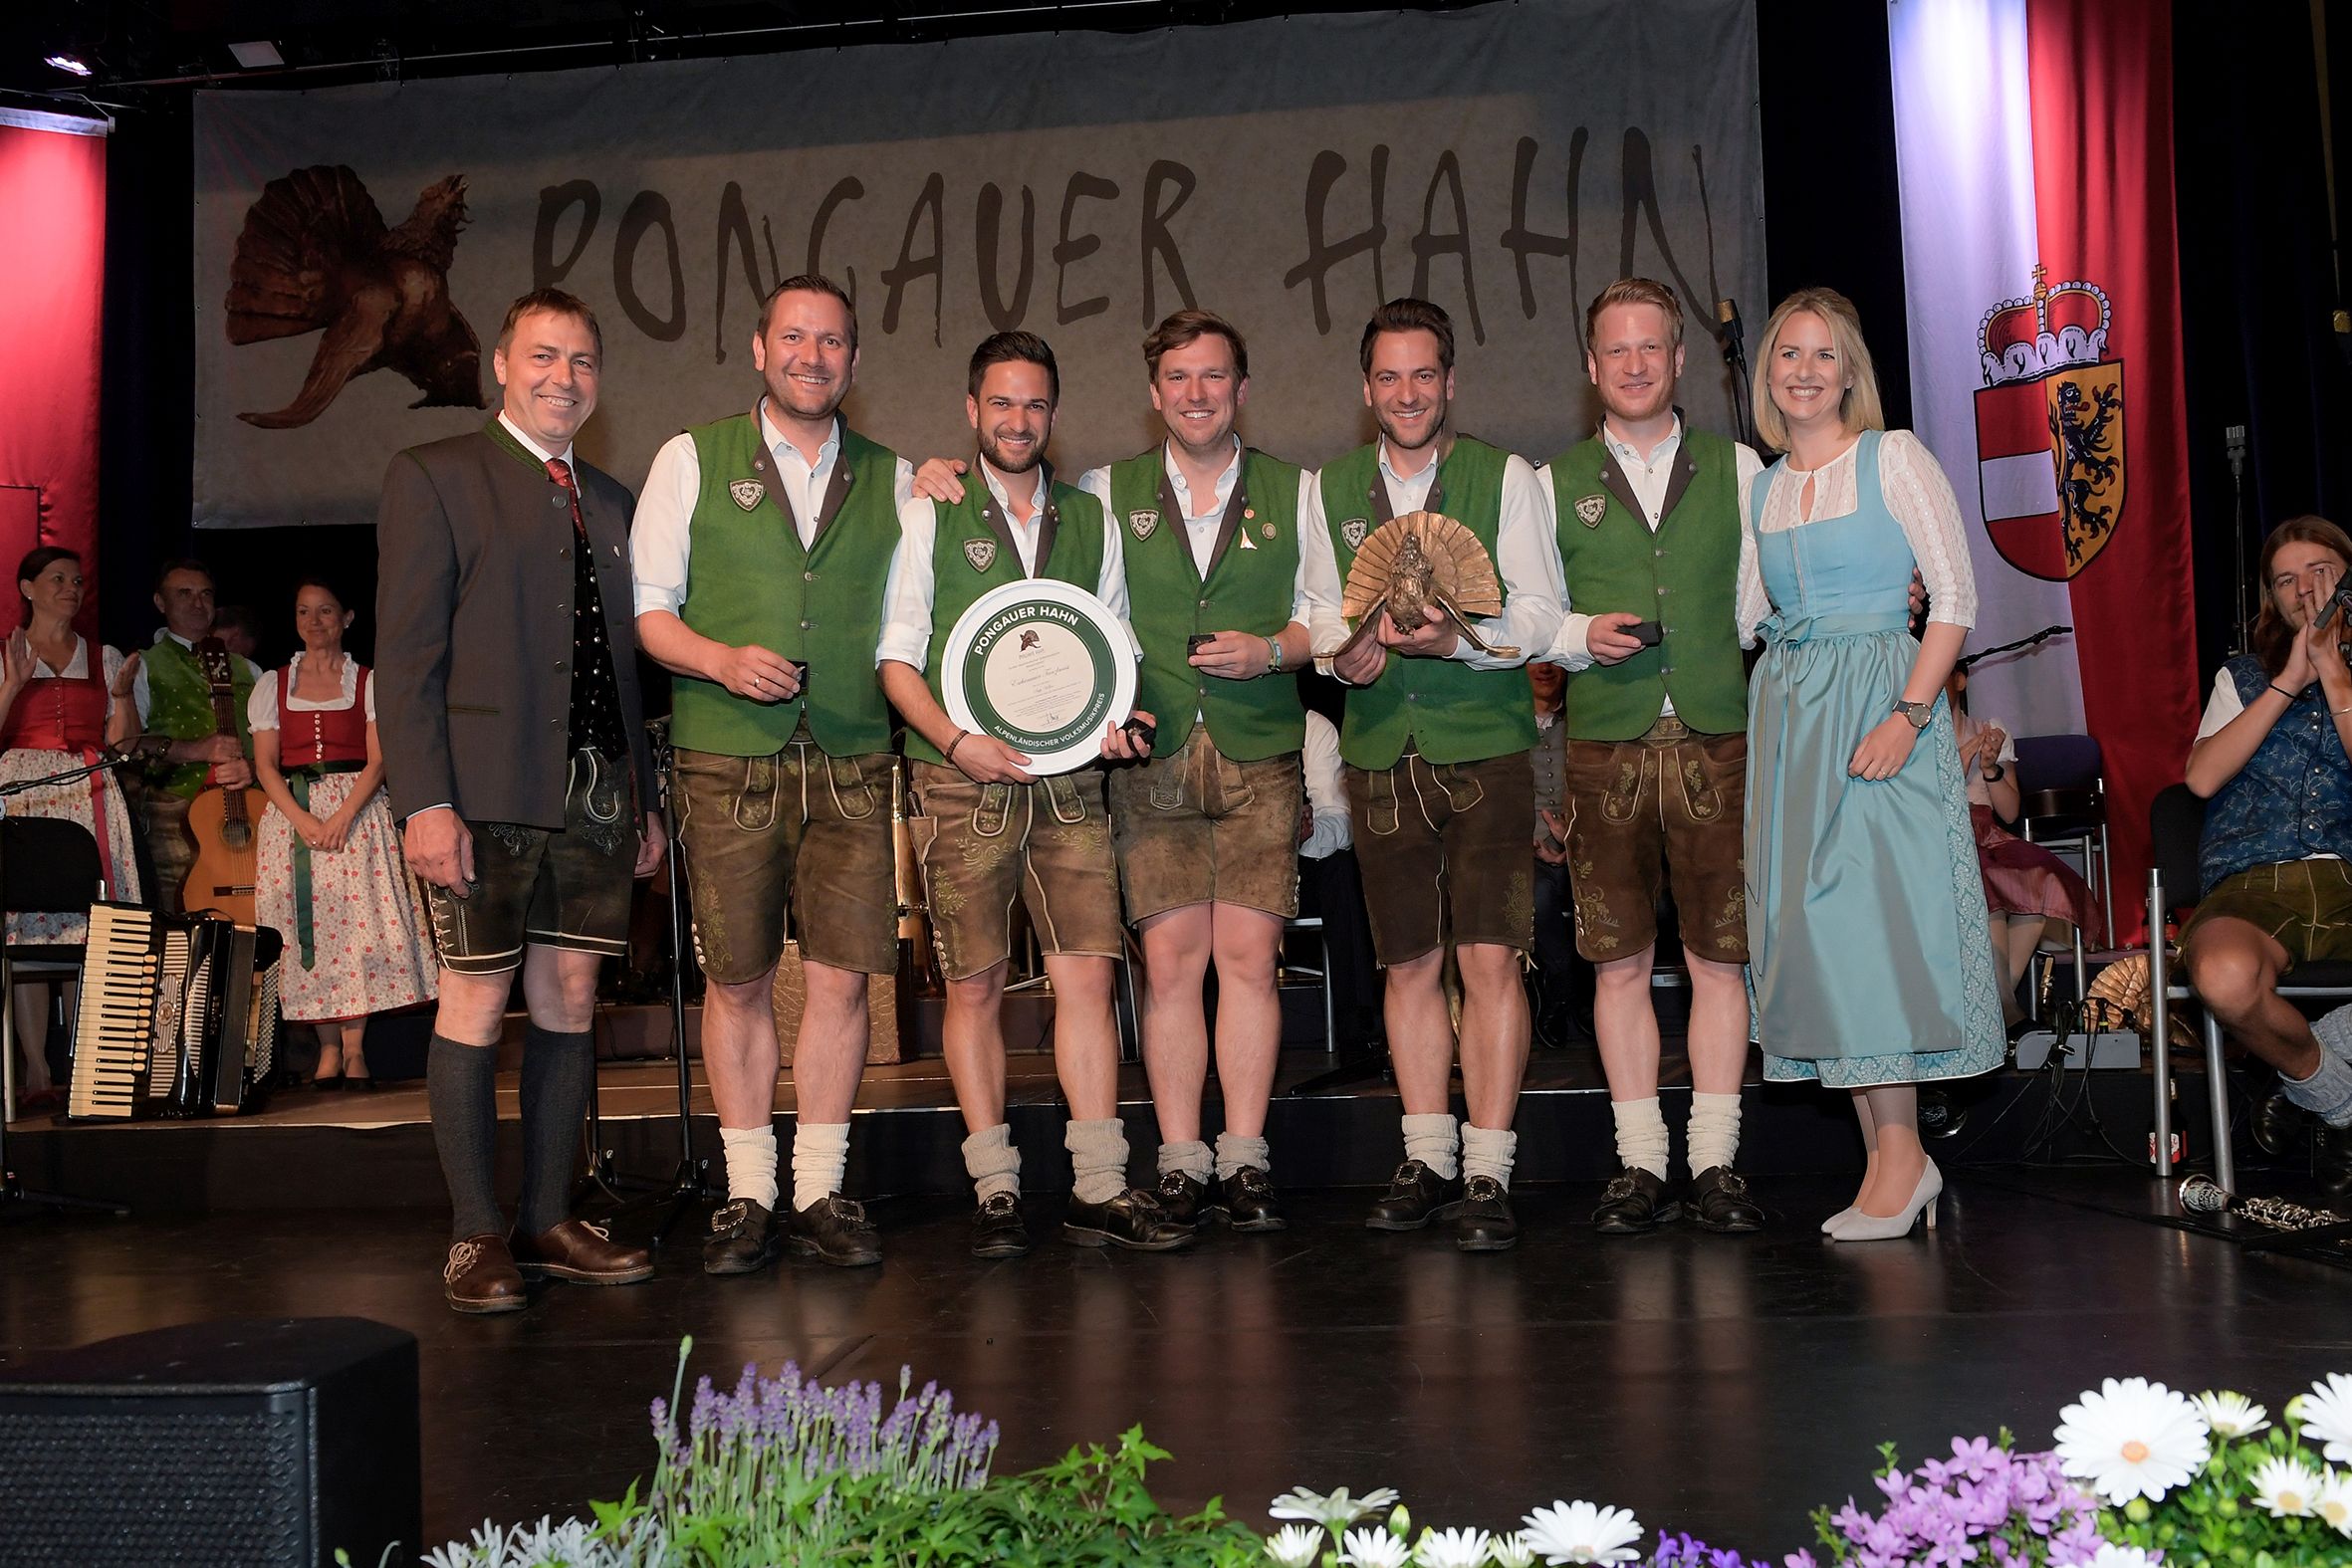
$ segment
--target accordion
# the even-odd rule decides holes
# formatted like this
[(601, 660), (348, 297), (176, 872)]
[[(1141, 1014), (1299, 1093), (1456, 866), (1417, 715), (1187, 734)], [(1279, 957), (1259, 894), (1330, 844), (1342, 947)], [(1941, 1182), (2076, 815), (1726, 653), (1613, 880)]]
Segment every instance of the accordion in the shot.
[(257, 1088), (272, 1072), (278, 1040), (278, 989), (283, 940), (278, 932), (202, 915), (170, 915), (127, 904), (93, 904), (74, 1037), (67, 1112), (70, 1119), (115, 1120), (232, 1114), (254, 1107)]

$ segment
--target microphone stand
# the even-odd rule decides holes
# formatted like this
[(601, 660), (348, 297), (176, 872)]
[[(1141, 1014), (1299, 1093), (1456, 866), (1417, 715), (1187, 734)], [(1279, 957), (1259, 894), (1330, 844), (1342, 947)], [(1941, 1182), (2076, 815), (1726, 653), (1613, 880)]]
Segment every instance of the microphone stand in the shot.
[(1966, 670), (1982, 660), (2000, 654), (2032, 647), (2054, 636), (2071, 633), (2071, 625), (2053, 624), (2027, 636), (1970, 654), (1956, 661), (1955, 670)]
[[(130, 1213), (125, 1205), (43, 1191), (25, 1186), (7, 1158), (7, 1122), (15, 1107), (13, 1065), (0, 1046), (0, 1074), (6, 1077), (6, 1093), (0, 1096), (0, 1213), (40, 1208), (112, 1214), (121, 1219)], [(47, 777), (0, 784), (0, 800), (41, 787), (80, 782), (95, 774), (135, 760), (136, 752), (122, 753), (109, 746), (97, 762)], [(10, 1008), (7, 1036), (13, 1040), (13, 957), (6, 942), (0, 940), (0, 1006)], [(0, 846), (5, 844), (5, 829), (0, 827)], [(4, 885), (4, 867), (0, 867), (0, 885)], [(107, 830), (102, 818), (98, 831)]]
[(1717, 302), (1718, 325), (1716, 333), (1725, 360), (1731, 371), (1733, 409), (1739, 438), (1755, 450), (1760, 444), (1753, 408), (1750, 368), (1745, 354), (1743, 326), (1735, 300), (1726, 299)]
[(682, 847), (671, 811), (671, 751), (666, 718), (649, 722), (658, 805), (671, 829), (664, 860), (672, 966), (669, 985), (670, 1036), (676, 1071), (679, 1158), (666, 1188), (656, 1180), (616, 1175), (612, 1151), (601, 1146), (600, 1119), (592, 1080), (587, 1133), (589, 1151), (588, 1181), (622, 1203), (617, 1188), (629, 1188), (662, 1213), (652, 1232), (650, 1245), (660, 1247), (679, 1219), (692, 1207), (725, 1196), (708, 1181), (709, 1159), (697, 1157), (694, 1149), (691, 1066), (685, 1028), (685, 956), (688, 950), (683, 901), (686, 893), (681, 868)]
[(2226, 427), (2225, 438), (2234, 491), (2234, 520), (2233, 537), (2234, 567), (2234, 592), (2237, 614), (2237, 639), (2232, 653), (2242, 654), (2250, 650), (2255, 592), (2247, 577), (2246, 540), (2243, 501), (2242, 477), (2246, 446), (2246, 426), (2239, 424)]

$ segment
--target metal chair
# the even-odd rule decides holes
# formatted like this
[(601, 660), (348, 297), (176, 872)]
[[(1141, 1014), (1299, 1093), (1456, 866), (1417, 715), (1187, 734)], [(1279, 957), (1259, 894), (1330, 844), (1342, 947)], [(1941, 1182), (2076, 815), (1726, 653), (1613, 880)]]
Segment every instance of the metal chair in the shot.
[(1314, 936), (1318, 949), (1317, 965), (1311, 968), (1284, 956), (1278, 958), (1278, 991), (1283, 975), (1311, 977), (1316, 983), (1321, 995), (1326, 1054), (1337, 1055), (1335, 1012), (1329, 970), (1329, 941), (1320, 915), (1293, 917), (1285, 923), (1284, 934), (1287, 939), (1292, 933), (1310, 932)]
[(2046, 848), (2071, 850), (2081, 858), (2084, 880), (2099, 889), (2104, 930), (2102, 946), (2112, 948), (2114, 941), (2113, 888), (2104, 792), (2102, 756), (2098, 742), (2088, 735), (2063, 734), (2014, 738), (2014, 746), (2021, 792), (2017, 827), (2021, 837)]
[[(2170, 975), (2163, 928), (2174, 907), (2194, 904), (2190, 891), (2200, 889), (2199, 850), (2207, 802), (2180, 783), (2160, 791), (2151, 806), (2152, 865), (2149, 894), (2149, 949), (2155, 1096), (2155, 1163), (2159, 1176), (2171, 1175), (2169, 1029), (2171, 1005), (2198, 1001), (2188, 984)], [(2203, 1017), (2216, 1181), (2226, 1190), (2234, 1191), (2234, 1170), (2223, 1025), (2207, 1010)], [(2278, 995), (2297, 1002), (2352, 1002), (2352, 962), (2316, 962), (2296, 966), (2288, 983), (2276, 987)]]
[[(8, 914), (86, 913), (93, 900), (107, 897), (96, 840), (88, 829), (71, 820), (12, 815), (0, 820), (0, 910)], [(14, 988), (20, 982), (78, 980), (86, 948), (80, 944), (0, 944), (0, 1119), (13, 1120), (16, 1112)]]

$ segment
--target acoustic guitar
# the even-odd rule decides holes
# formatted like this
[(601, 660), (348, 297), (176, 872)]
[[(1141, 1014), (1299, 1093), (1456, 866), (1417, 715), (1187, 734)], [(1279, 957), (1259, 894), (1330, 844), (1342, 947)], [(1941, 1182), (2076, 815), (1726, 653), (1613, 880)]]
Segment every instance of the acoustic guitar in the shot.
[[(247, 927), (258, 925), (255, 898), (258, 858), (258, 824), (267, 799), (258, 787), (231, 788), (209, 784), (191, 800), (185, 827), (197, 853), (181, 892), (182, 908), (191, 913), (209, 910)], [(237, 736), (232, 659), (221, 640), (208, 636), (193, 645), (209, 685), (216, 735)]]

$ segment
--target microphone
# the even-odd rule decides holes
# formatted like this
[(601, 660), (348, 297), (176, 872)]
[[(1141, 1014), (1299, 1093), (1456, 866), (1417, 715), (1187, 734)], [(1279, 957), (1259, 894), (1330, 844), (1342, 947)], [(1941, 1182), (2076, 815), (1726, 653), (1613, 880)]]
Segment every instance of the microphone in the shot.
[(2179, 1199), (2185, 1209), (2198, 1213), (2225, 1213), (2231, 1208), (2234, 1196), (2210, 1177), (2200, 1174), (2188, 1178), (2181, 1183), (2178, 1193)]
[(1718, 325), (1717, 336), (1726, 342), (1729, 351), (1736, 353), (1744, 340), (1744, 330), (1738, 307), (1735, 300), (1727, 298), (1716, 301), (1716, 314)]

